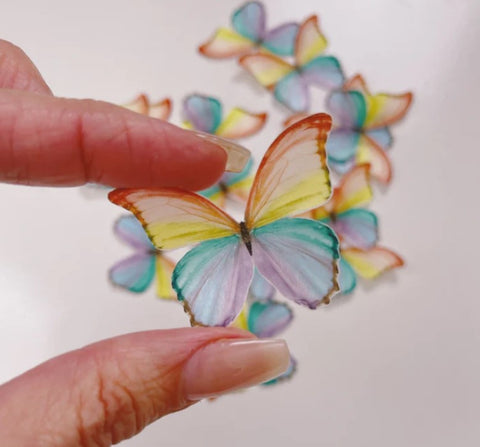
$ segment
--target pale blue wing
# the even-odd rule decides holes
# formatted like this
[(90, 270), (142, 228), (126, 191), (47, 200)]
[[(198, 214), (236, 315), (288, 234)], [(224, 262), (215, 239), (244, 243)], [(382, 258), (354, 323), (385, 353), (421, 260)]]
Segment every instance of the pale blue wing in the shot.
[(319, 56), (306, 64), (300, 68), (301, 73), (303, 78), (308, 85), (315, 85), (323, 89), (329, 90), (341, 88), (345, 81), (344, 75), (338, 59), (332, 56)]
[(132, 215), (125, 215), (127, 216), (122, 216), (114, 223), (114, 233), (122, 240), (138, 250), (145, 251), (154, 251), (155, 249), (147, 235), (141, 223)]
[(275, 85), (274, 92), (275, 98), (291, 110), (295, 112), (303, 112), (308, 110), (310, 105), (310, 100), (308, 86), (301, 75), (296, 70), (283, 78)]
[(344, 162), (354, 157), (357, 151), (361, 135), (358, 131), (347, 129), (334, 129), (330, 134), (327, 140), (326, 148), (329, 159), (333, 160), (338, 163)]
[(356, 165), (356, 161), (355, 157), (350, 158), (345, 161), (336, 161), (334, 158), (330, 157), (328, 159), (328, 164), (331, 169), (337, 173), (341, 175), (343, 175), (347, 173)]
[(271, 52), (280, 56), (293, 56), (294, 53), (295, 41), (299, 26), (295, 23), (286, 23), (268, 31), (263, 40), (262, 45)]
[(340, 292), (343, 294), (347, 294), (352, 293), (356, 286), (356, 275), (353, 269), (347, 261), (342, 257), (340, 257), (339, 268), (339, 278)]
[(253, 275), (253, 263), (245, 245), (237, 234), (227, 237), (206, 241), (193, 248), (177, 263), (172, 278), (172, 285), (178, 296), (179, 300), (184, 302), (185, 309), (190, 315), (193, 323), (208, 326), (228, 326), (242, 310)]
[(150, 285), (155, 275), (155, 255), (144, 253), (137, 253), (121, 261), (113, 266), (109, 272), (109, 276), (113, 284), (126, 289), (132, 292), (140, 293), (146, 290)]
[(366, 131), (365, 134), (372, 139), (381, 147), (385, 150), (391, 147), (393, 143), (393, 138), (390, 131), (388, 127), (383, 127), (375, 129)]
[(368, 210), (360, 208), (354, 208), (337, 215), (334, 221), (329, 221), (328, 224), (333, 228), (335, 232), (340, 238), (342, 242), (342, 248), (344, 246), (359, 248), (365, 250), (369, 249), (376, 245), (378, 241), (378, 220), (376, 215), (372, 212)]
[(290, 362), (288, 367), (286, 371), (281, 375), (276, 378), (272, 379), (269, 381), (263, 383), (262, 385), (271, 386), (269, 385), (274, 385), (291, 378), (293, 376), (297, 369), (297, 363), (296, 359), (292, 356), (290, 356)]
[(327, 97), (326, 105), (328, 112), (332, 115), (334, 126), (347, 129), (359, 131), (362, 129), (366, 119), (367, 113), (367, 106), (365, 98), (359, 91), (335, 91)]
[(293, 319), (293, 312), (286, 304), (273, 301), (260, 302), (256, 301), (251, 304), (248, 314), (248, 329), (254, 334), (261, 338), (269, 337), (273, 337), (284, 331), (289, 325)]
[(259, 273), (257, 269), (255, 269), (253, 279), (249, 291), (250, 296), (257, 300), (261, 301), (265, 301), (273, 299), (275, 292), (275, 288)]
[(204, 132), (214, 134), (222, 120), (222, 105), (216, 98), (195, 94), (187, 96), (183, 103), (183, 111), (185, 119), (192, 124), (195, 129)]
[(255, 265), (263, 276), (270, 281), (279, 292), (285, 297), (303, 305), (314, 308), (323, 303), (329, 302), (331, 296), (338, 291), (337, 277), (338, 241), (332, 229), (320, 222), (307, 219), (293, 218), (284, 218), (259, 228), (255, 228), (252, 232), (252, 248)]
[(260, 2), (251, 1), (245, 4), (236, 10), (234, 12), (232, 16), (232, 25), (235, 31), (244, 37), (245, 37), (256, 43), (260, 43), (265, 34), (266, 18), (264, 7)]

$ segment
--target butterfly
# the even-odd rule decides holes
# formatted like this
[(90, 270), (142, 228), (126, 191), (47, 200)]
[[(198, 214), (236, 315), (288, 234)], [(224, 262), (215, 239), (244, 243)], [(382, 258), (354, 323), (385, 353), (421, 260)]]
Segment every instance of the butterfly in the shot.
[(295, 65), (273, 55), (258, 53), (241, 57), (239, 63), (254, 76), (259, 83), (272, 91), (276, 99), (294, 112), (308, 111), (310, 104), (309, 85), (315, 85), (327, 89), (340, 88), (344, 82), (344, 76), (339, 62), (334, 56), (321, 56), (327, 45), (327, 41), (319, 29), (317, 16), (312, 16), (300, 25), (295, 42)]
[[(294, 318), (292, 310), (285, 304), (272, 300), (259, 301), (255, 300), (246, 302), (247, 303), (242, 311), (232, 324), (232, 326), (252, 332), (259, 338), (274, 337), (280, 334), (288, 328)], [(297, 362), (291, 355), (288, 369), (278, 377), (264, 383), (263, 385), (270, 385), (284, 380), (290, 378), (296, 370)]]
[(386, 272), (404, 265), (403, 259), (397, 254), (391, 250), (377, 245), (372, 248), (364, 250), (352, 247), (340, 249), (339, 276), (340, 292), (343, 294), (349, 294), (355, 289), (357, 282), (357, 275), (368, 280), (372, 280)]
[(199, 52), (205, 56), (212, 58), (222, 58), (237, 57), (258, 49), (276, 54), (282, 56), (289, 56), (293, 54), (295, 38), (298, 30), (298, 25), (294, 23), (286, 23), (277, 27), (267, 31), (266, 26), (266, 13), (263, 4), (259, 2), (248, 2), (233, 12), (231, 20), (233, 29), (221, 28), (204, 44), (199, 47)]
[(261, 129), (265, 123), (267, 117), (267, 113), (261, 113), (255, 114), (236, 107), (229, 111), (224, 119), (222, 105), (218, 99), (211, 97), (197, 94), (193, 94), (186, 97), (183, 103), (183, 113), (186, 120), (184, 124), (185, 127), (207, 133), (216, 135), (222, 138), (231, 139), (238, 139), (253, 135)]
[(145, 232), (140, 222), (132, 215), (120, 217), (114, 224), (114, 232), (120, 239), (135, 249), (136, 253), (114, 265), (109, 271), (109, 276), (113, 284), (135, 293), (140, 293), (145, 291), (151, 284), (155, 276), (157, 277), (156, 292), (159, 297), (175, 299), (176, 295), (171, 286), (171, 276), (176, 264), (154, 247)]
[(392, 174), (391, 164), (385, 150), (391, 146), (393, 141), (389, 127), (404, 117), (410, 106), (413, 96), (410, 92), (398, 95), (394, 95), (383, 93), (372, 95), (369, 91), (364, 80), (360, 75), (357, 75), (347, 82), (342, 90), (332, 92), (327, 99), (326, 105), (334, 120), (335, 127), (330, 136), (327, 146), (330, 164), (333, 169), (341, 173), (345, 173), (357, 164), (370, 163), (372, 177), (385, 184), (390, 182)]
[(313, 210), (309, 213), (309, 217), (317, 219), (331, 227), (337, 235), (340, 241), (339, 283), (341, 293), (346, 294), (352, 292), (356, 286), (357, 275), (367, 279), (373, 279), (386, 271), (402, 266), (404, 261), (394, 252), (386, 248), (378, 246), (378, 220), (375, 214), (362, 207), (371, 201), (373, 196), (370, 184), (370, 166), (365, 164), (355, 167), (343, 177), (340, 183), (335, 189), (329, 202), (323, 206)]
[(228, 326), (240, 312), (246, 299), (255, 267), (285, 297), (313, 309), (323, 303), (327, 303), (338, 289), (337, 278), (338, 241), (333, 231), (328, 226), (313, 220), (288, 217), (321, 206), (331, 195), (331, 187), (326, 159), (325, 146), (332, 119), (327, 114), (317, 114), (300, 121), (282, 132), (267, 150), (255, 175), (246, 206), (244, 221), (239, 223), (207, 199), (197, 194), (177, 189), (121, 189), (112, 191), (108, 196), (111, 201), (131, 211), (142, 223), (154, 246), (160, 249), (172, 249), (200, 242), (177, 263), (172, 278), (172, 285), (185, 309), (190, 315), (192, 324), (211, 326)]
[(166, 98), (153, 104), (151, 104), (148, 98), (145, 94), (139, 94), (135, 99), (128, 103), (121, 105), (124, 107), (135, 112), (155, 118), (167, 121), (171, 115), (172, 105), (170, 98)]
[(254, 300), (263, 302), (273, 300), (276, 292), (275, 288), (255, 269), (251, 285), (250, 286), (248, 295)]

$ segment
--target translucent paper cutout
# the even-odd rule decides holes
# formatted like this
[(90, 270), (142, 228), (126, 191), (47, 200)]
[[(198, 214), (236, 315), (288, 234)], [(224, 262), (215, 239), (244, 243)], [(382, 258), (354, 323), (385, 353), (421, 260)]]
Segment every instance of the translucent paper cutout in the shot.
[(134, 248), (135, 253), (129, 257), (117, 263), (109, 269), (109, 277), (113, 284), (134, 293), (142, 293), (148, 289), (156, 276), (156, 293), (158, 297), (169, 299), (175, 299), (176, 295), (171, 286), (171, 276), (175, 266), (175, 263), (154, 247), (148, 238), (140, 222), (132, 215), (120, 217), (115, 223), (114, 227), (114, 231), (118, 238), (123, 242)]
[(315, 15), (310, 17), (301, 24), (295, 40), (295, 63), (292, 64), (288, 61), (274, 55), (259, 53), (243, 56), (240, 60), (240, 64), (253, 75), (260, 84), (273, 92), (275, 98), (284, 105), (294, 112), (303, 112), (310, 109), (310, 98), (309, 87), (314, 86), (329, 90), (342, 87), (344, 80), (344, 76), (339, 62), (335, 57), (322, 55), (328, 43), (320, 30), (318, 24), (318, 19)]
[(139, 94), (135, 99), (130, 102), (122, 105), (126, 108), (135, 112), (155, 118), (167, 121), (170, 117), (172, 109), (172, 103), (169, 98), (165, 98), (155, 103), (150, 103), (148, 96), (144, 94)]
[(246, 3), (232, 13), (231, 23), (233, 29), (222, 28), (218, 29), (210, 39), (199, 47), (199, 52), (206, 57), (219, 59), (236, 57), (259, 50), (282, 56), (288, 56), (293, 55), (295, 38), (298, 30), (298, 25), (294, 23), (286, 23), (267, 31), (266, 26), (266, 13), (263, 4), (254, 1)]
[(338, 291), (337, 277), (338, 241), (332, 230), (327, 226), (311, 220), (288, 217), (322, 205), (329, 198), (331, 190), (325, 150), (327, 135), (332, 122), (328, 115), (318, 114), (297, 123), (282, 133), (272, 144), (264, 156), (254, 180), (247, 203), (244, 222), (238, 223), (211, 202), (199, 195), (175, 189), (145, 190), (126, 189), (112, 191), (109, 196), (111, 201), (133, 212), (142, 223), (154, 246), (159, 249), (171, 249), (201, 242), (187, 253), (178, 263), (173, 273), (172, 285), (184, 307), (191, 317), (192, 324), (215, 326), (228, 326), (240, 312), (245, 302), (253, 275), (254, 266), (284, 297), (313, 309), (323, 303), (328, 303), (332, 295)]
[(331, 92), (327, 100), (327, 109), (331, 113), (334, 120), (334, 129), (331, 134), (327, 148), (331, 167), (340, 173), (348, 172), (353, 166), (364, 163), (370, 163), (372, 177), (384, 184), (388, 184), (392, 176), (392, 170), (391, 163), (385, 151), (392, 145), (393, 139), (390, 132), (389, 127), (404, 117), (410, 106), (413, 96), (410, 92), (396, 95), (383, 93), (372, 95), (369, 91), (364, 80), (359, 74), (345, 83), (343, 90)]

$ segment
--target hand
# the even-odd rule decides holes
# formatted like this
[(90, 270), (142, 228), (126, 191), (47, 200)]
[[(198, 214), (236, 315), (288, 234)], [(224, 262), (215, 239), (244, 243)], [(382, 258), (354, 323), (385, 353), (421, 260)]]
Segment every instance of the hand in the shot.
[[(288, 349), (282, 340), (258, 340), (251, 333), (231, 328), (185, 328), (176, 330), (154, 331), (126, 335), (97, 343), (53, 359), (0, 386), (0, 445), (22, 447), (110, 446), (136, 434), (153, 421), (169, 413), (183, 409), (201, 399), (260, 383), (277, 376), (287, 369), (289, 361)], [(55, 98), (34, 65), (20, 49), (5, 41), (0, 41), (0, 181), (19, 184), (68, 186), (95, 182), (117, 187), (176, 187), (200, 189), (211, 185), (223, 172), (226, 160), (225, 152), (217, 146), (186, 131), (166, 123), (136, 114), (110, 104), (89, 100), (76, 100)]]

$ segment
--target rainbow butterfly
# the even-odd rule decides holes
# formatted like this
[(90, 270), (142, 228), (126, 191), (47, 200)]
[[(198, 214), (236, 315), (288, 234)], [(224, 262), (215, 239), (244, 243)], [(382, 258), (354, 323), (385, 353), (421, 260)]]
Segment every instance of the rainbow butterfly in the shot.
[(345, 83), (343, 90), (332, 92), (327, 99), (327, 108), (333, 115), (335, 127), (331, 133), (327, 146), (330, 165), (333, 169), (341, 173), (348, 172), (355, 164), (370, 163), (372, 177), (385, 184), (390, 182), (392, 174), (391, 162), (384, 151), (391, 146), (393, 141), (389, 127), (404, 117), (410, 106), (413, 96), (410, 92), (397, 95), (382, 93), (374, 95), (370, 93), (362, 76), (357, 75)]
[(339, 61), (334, 57), (321, 55), (327, 46), (327, 41), (319, 29), (317, 16), (313, 15), (301, 24), (295, 40), (295, 65), (273, 55), (258, 53), (241, 57), (239, 63), (252, 74), (261, 85), (273, 91), (275, 98), (294, 112), (308, 111), (310, 105), (309, 85), (314, 85), (327, 89), (340, 88), (344, 82), (344, 76)]
[(385, 272), (403, 265), (403, 260), (393, 251), (377, 245), (378, 239), (378, 220), (375, 214), (362, 207), (370, 202), (373, 196), (369, 181), (370, 177), (370, 165), (361, 165), (355, 167), (343, 177), (339, 185), (335, 188), (331, 200), (325, 205), (310, 212), (310, 216), (328, 225), (335, 231), (340, 241), (339, 283), (341, 293), (346, 294), (352, 292), (356, 286), (357, 275), (367, 279), (373, 279)]
[(114, 232), (121, 240), (135, 249), (136, 253), (114, 265), (109, 271), (109, 276), (113, 284), (135, 293), (140, 293), (145, 291), (151, 284), (155, 276), (157, 277), (156, 292), (159, 297), (175, 299), (176, 295), (171, 286), (171, 276), (176, 264), (153, 246), (139, 221), (132, 215), (120, 217), (114, 224)]
[(205, 56), (212, 58), (223, 58), (236, 57), (258, 49), (276, 54), (282, 56), (288, 56), (293, 54), (295, 37), (298, 30), (298, 25), (294, 23), (287, 23), (279, 26), (268, 31), (266, 29), (266, 15), (264, 6), (259, 2), (248, 2), (233, 12), (231, 20), (233, 29), (221, 28), (204, 44), (199, 47), (199, 52)]
[(203, 95), (193, 94), (186, 97), (183, 103), (183, 113), (186, 120), (184, 126), (191, 129), (219, 136), (219, 137), (233, 140), (250, 136), (258, 132), (264, 125), (267, 117), (267, 113), (262, 113), (254, 114), (237, 107), (233, 108), (224, 119), (222, 105), (218, 99)]
[(124, 107), (135, 112), (155, 118), (167, 121), (171, 115), (172, 105), (170, 98), (165, 98), (155, 103), (151, 104), (148, 96), (144, 94), (139, 94), (135, 99), (128, 103), (121, 105)]
[(225, 326), (231, 323), (240, 312), (245, 302), (255, 267), (284, 297), (311, 308), (329, 302), (331, 296), (338, 291), (337, 276), (338, 242), (334, 233), (328, 226), (313, 220), (289, 217), (319, 206), (329, 198), (331, 190), (325, 150), (327, 135), (331, 127), (331, 117), (325, 114), (317, 114), (300, 121), (281, 133), (266, 152), (254, 179), (246, 207), (245, 220), (240, 224), (211, 202), (197, 194), (177, 189), (123, 189), (113, 191), (108, 195), (111, 201), (133, 212), (142, 223), (154, 246), (160, 249), (172, 249), (200, 242), (179, 261), (173, 273), (172, 285), (185, 309), (190, 314), (192, 323), (211, 326)]
[[(260, 301), (256, 300), (251, 301), (249, 300), (242, 311), (232, 324), (232, 326), (252, 332), (259, 338), (274, 337), (286, 330), (293, 320), (293, 312), (286, 304), (271, 300)], [(271, 385), (290, 378), (296, 370), (297, 363), (295, 359), (291, 357), (288, 369), (278, 377), (264, 383), (263, 385)], [(252, 283), (254, 283), (257, 275)]]

